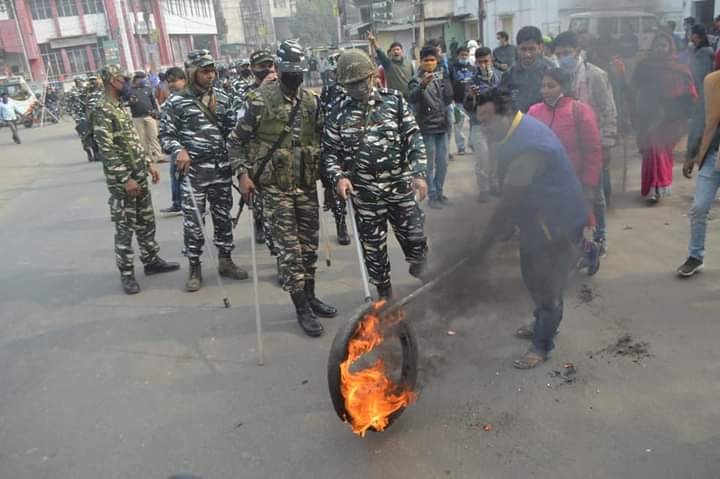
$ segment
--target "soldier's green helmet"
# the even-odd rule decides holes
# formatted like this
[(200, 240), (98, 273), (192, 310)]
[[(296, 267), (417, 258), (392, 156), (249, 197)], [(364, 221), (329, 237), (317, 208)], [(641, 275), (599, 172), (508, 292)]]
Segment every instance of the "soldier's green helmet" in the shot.
[(305, 57), (305, 51), (301, 45), (295, 40), (285, 40), (278, 46), (277, 55), (276, 63), (279, 72), (304, 72), (308, 71), (308, 64)]
[(337, 81), (341, 84), (346, 84), (355, 82), (366, 79), (375, 73), (376, 69), (375, 65), (368, 55), (364, 52), (358, 49), (351, 49), (341, 54), (337, 61)]
[[(101, 79), (104, 83), (108, 83), (113, 79), (117, 77), (121, 77), (125, 80), (130, 78), (129, 74), (118, 64), (110, 64), (102, 67), (99, 71), (99, 75)], [(96, 78), (95, 75), (89, 75), (88, 78), (91, 81)]]

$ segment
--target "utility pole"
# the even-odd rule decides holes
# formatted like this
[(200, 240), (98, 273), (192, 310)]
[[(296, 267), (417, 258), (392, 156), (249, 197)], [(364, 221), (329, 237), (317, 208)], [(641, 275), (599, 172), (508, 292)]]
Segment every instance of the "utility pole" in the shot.
[(484, 33), (484, 29), (485, 11), (484, 0), (478, 0), (478, 34), (479, 38), (478, 39), (481, 45), (483, 47), (485, 42)]
[(424, 0), (419, 0), (417, 4), (418, 5), (419, 29), (417, 43), (418, 54), (419, 56), (419, 51), (425, 44), (425, 25), (424, 4)]
[(34, 78), (29, 61), (29, 56), (27, 50), (26, 44), (24, 38), (20, 25), (17, 13), (14, 2), (14, 0), (8, 0), (9, 5), (12, 10), (12, 14), (14, 18), (17, 32), (21, 45), (25, 62), (25, 67), (31, 81), (35, 79)]

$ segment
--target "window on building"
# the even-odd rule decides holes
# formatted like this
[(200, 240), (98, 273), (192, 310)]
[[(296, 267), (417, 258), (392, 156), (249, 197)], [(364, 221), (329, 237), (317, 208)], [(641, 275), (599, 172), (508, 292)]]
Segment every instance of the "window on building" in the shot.
[(78, 14), (77, 6), (74, 0), (57, 0), (57, 7), (58, 15), (61, 17), (77, 16)]
[(95, 62), (95, 64), (98, 68), (103, 65), (105, 65), (104, 49), (102, 47), (103, 41), (107, 40), (107, 37), (98, 37), (98, 40), (96, 44), (90, 46), (92, 51)]
[(286, 0), (273, 0), (273, 6), (276, 8), (285, 8), (287, 4)]
[(84, 14), (99, 14), (104, 13), (104, 6), (102, 0), (83, 0), (82, 2)]
[(9, 2), (10, 0), (4, 1), (6, 0), (0, 0), (0, 17), (6, 16), (5, 17), (10, 20), (14, 19), (13, 13), (13, 9), (11, 8), (10, 7)]
[(79, 46), (65, 49), (69, 59), (72, 74), (81, 74), (90, 71), (91, 67), (88, 56), (86, 46)]
[(60, 52), (59, 50), (52, 50), (49, 44), (40, 44), (39, 47), (46, 73), (49, 78), (54, 78), (61, 74), (65, 73), (64, 70)]
[(52, 18), (52, 12), (50, 4), (50, 0), (30, 0), (29, 2), (31, 14), (32, 18), (36, 20)]
[(175, 13), (174, 0), (167, 0), (169, 1), (165, 2), (167, 6), (167, 10), (169, 14), (174, 15), (175, 15)]

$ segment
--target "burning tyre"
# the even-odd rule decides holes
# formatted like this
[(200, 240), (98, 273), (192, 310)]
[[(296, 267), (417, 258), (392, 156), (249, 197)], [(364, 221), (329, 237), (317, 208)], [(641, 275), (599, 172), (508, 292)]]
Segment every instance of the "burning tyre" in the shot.
[[(335, 411), (342, 420), (348, 423), (355, 434), (363, 437), (368, 430), (382, 431), (389, 427), (416, 398), (415, 388), (417, 377), (417, 342), (415, 334), (406, 318), (402, 308), (379, 301), (363, 308), (356, 312), (334, 338), (328, 361), (328, 381), (330, 394)], [(388, 346), (395, 342), (395, 350)]]

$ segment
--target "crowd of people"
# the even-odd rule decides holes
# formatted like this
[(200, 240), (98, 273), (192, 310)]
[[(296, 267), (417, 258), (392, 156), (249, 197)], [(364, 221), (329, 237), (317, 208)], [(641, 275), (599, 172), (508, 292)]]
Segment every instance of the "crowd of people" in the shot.
[[(315, 280), (321, 208), (333, 211), (340, 245), (352, 243), (347, 228), (348, 210), (354, 214), (368, 276), (380, 299), (393, 299), (387, 244), (389, 224), (398, 240), (412, 276), (426, 281), (429, 249), (422, 202), (435, 211), (454, 206), (445, 183), (454, 139), (456, 155), (473, 155), (479, 203), (491, 203), (493, 214), (478, 243), (481, 248), (516, 237), (519, 242), (521, 273), (535, 306), (533, 322), (520, 326), (515, 335), (532, 341), (529, 349), (513, 363), (522, 370), (535, 367), (549, 358), (563, 313), (563, 294), (573, 270), (595, 275), (608, 251), (607, 208), (612, 196), (610, 166), (617, 139), (633, 129), (642, 159), (641, 194), (654, 204), (670, 193), (675, 146), (688, 133), (688, 143), (683, 173), (689, 177), (696, 165), (700, 171), (691, 218), (689, 257), (677, 273), (690, 277), (703, 267), (707, 213), (720, 185), (719, 167), (720, 72), (714, 74), (715, 56), (709, 35), (697, 24), (686, 30), (694, 49), (683, 58), (672, 26), (656, 35), (650, 50), (630, 63), (612, 41), (589, 41), (569, 30), (550, 39), (534, 26), (520, 28), (512, 45), (508, 33), (498, 31), (495, 51), (472, 40), (448, 53), (442, 40), (432, 39), (420, 48), (416, 63), (397, 41), (383, 49), (371, 33), (368, 38), (370, 54), (356, 48), (322, 58), (322, 93), (306, 88), (310, 66), (302, 45), (285, 40), (275, 52), (261, 49), (224, 71), (206, 49), (190, 52), (183, 68), (170, 68), (155, 79), (140, 70), (129, 76), (116, 65), (105, 66), (96, 78), (78, 79), (70, 97), (71, 111), (89, 161), (102, 161), (110, 195), (109, 206), (115, 229), (115, 254), (124, 292), (134, 295), (141, 290), (134, 273), (132, 239), (136, 235), (146, 275), (178, 270), (181, 265), (161, 259), (155, 237), (155, 217), (148, 183), (159, 181), (158, 163), (168, 162), (173, 203), (161, 212), (182, 215), (184, 254), (188, 259), (187, 292), (199, 291), (203, 284), (202, 256), (204, 248), (216, 248), (218, 275), (240, 281), (250, 275), (232, 260), (234, 227), (243, 210), (252, 210), (257, 242), (264, 242), (277, 263), (278, 281), (294, 305), (299, 325), (308, 336), (320, 336), (325, 329), (318, 318), (334, 317), (339, 311), (319, 298)], [(206, 245), (205, 212), (212, 217), (214, 246)], [(238, 217), (232, 218), (233, 186), (241, 192)], [(14, 112), (0, 104), (2, 119)]]

